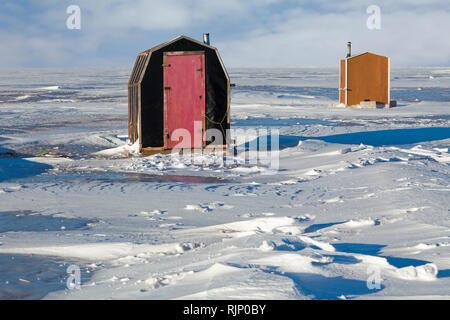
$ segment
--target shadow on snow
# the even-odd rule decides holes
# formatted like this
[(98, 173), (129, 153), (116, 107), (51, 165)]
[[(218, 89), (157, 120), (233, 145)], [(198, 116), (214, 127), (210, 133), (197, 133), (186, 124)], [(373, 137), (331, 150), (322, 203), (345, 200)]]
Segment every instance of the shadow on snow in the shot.
[(26, 159), (15, 157), (17, 156), (14, 150), (7, 149), (0, 147), (0, 182), (17, 178), (22, 178), (31, 176), (38, 175), (52, 168), (52, 166), (45, 164), (37, 162), (30, 161)]
[[(441, 140), (450, 138), (450, 127), (431, 127), (427, 128), (399, 129), (372, 131), (356, 132), (324, 136), (295, 136), (279, 135), (279, 150), (298, 146), (300, 141), (311, 140), (320, 140), (331, 143), (360, 145), (361, 144), (375, 146), (385, 146), (406, 145), (429, 141)], [(237, 150), (248, 150), (256, 146), (262, 149), (271, 150), (272, 143), (271, 136), (261, 136), (247, 143), (237, 146)]]
[(385, 256), (381, 255), (380, 252), (386, 245), (371, 244), (353, 243), (337, 243), (332, 245), (336, 250), (340, 252), (351, 253), (355, 253), (367, 255), (377, 256), (386, 259), (388, 263), (397, 268), (401, 268), (411, 266), (415, 267), (423, 265), (430, 263), (429, 261), (414, 259), (397, 257)]

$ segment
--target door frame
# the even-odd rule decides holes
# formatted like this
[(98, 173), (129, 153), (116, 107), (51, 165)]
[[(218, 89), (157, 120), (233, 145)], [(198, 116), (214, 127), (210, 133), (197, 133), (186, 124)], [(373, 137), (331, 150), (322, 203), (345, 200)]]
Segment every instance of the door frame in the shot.
[(170, 88), (166, 88), (165, 84), (166, 74), (167, 67), (171, 67), (169, 66), (167, 57), (170, 56), (196, 55), (201, 55), (203, 60), (202, 63), (202, 69), (196, 71), (200, 71), (204, 74), (201, 78), (203, 82), (203, 86), (204, 90), (203, 94), (204, 104), (204, 109), (201, 116), (202, 120), (202, 148), (205, 148), (206, 144), (205, 136), (206, 126), (205, 116), (206, 112), (206, 77), (205, 70), (206, 68), (205, 51), (168, 51), (163, 53), (163, 62), (162, 66), (163, 70), (163, 110), (163, 133), (164, 149), (168, 149), (168, 137), (169, 133), (168, 122), (168, 112), (167, 108), (168, 102), (168, 92), (170, 92)]

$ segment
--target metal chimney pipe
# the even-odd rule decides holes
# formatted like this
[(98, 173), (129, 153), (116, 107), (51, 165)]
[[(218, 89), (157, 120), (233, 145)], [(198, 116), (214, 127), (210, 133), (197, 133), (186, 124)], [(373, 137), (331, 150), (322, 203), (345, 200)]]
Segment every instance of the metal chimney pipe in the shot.
[(210, 45), (210, 37), (209, 33), (204, 33), (203, 36), (203, 40), (204, 44)]
[(346, 56), (347, 58), (351, 57), (351, 42), (348, 42), (347, 45), (347, 56)]

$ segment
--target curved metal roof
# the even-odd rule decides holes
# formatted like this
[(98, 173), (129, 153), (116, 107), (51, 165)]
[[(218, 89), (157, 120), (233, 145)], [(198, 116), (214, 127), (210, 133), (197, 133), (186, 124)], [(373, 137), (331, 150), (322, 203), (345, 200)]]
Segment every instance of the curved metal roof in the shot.
[[(173, 43), (184, 39), (188, 41), (193, 42), (199, 45), (212, 50), (215, 52), (218, 59), (226, 77), (229, 82), (230, 80), (228, 73), (224, 65), (217, 48), (194, 39), (183, 35), (181, 35), (169, 41), (165, 42), (150, 49), (144, 51), (138, 54), (138, 59), (138, 63), (136, 63), (134, 68), (130, 77), (129, 84), (134, 84), (141, 83), (149, 62), (152, 53), (165, 47)], [(143, 58), (139, 61), (139, 57)]]

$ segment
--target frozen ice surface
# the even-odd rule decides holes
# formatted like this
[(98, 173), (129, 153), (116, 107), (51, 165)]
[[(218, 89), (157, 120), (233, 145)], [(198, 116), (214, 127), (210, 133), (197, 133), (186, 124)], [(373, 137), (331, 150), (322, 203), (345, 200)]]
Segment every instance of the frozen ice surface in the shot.
[[(136, 153), (136, 146), (127, 146), (127, 83), (131, 68), (0, 69), (0, 262), (0, 299), (7, 299), (91, 299), (327, 299), (450, 298), (450, 152), (450, 68), (405, 68), (392, 70), (392, 99), (397, 100), (398, 107), (390, 109), (357, 109), (332, 107), (338, 97), (338, 68), (229, 69), (232, 83), (231, 128), (247, 130), (248, 136), (236, 153), (226, 158), (219, 154), (173, 156), (169, 154), (143, 157)], [(279, 130), (279, 169), (275, 170), (266, 163), (249, 163), (245, 156), (246, 148), (263, 143), (272, 130)], [(74, 263), (82, 267), (81, 290), (66, 290), (67, 266)]]

